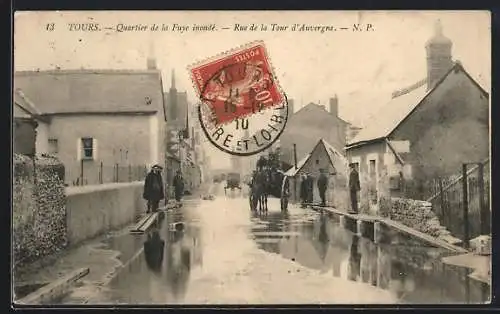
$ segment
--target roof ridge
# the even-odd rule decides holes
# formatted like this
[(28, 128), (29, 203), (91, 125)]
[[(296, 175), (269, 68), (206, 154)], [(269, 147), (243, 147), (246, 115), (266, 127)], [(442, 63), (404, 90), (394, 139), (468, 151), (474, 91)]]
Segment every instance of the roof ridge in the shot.
[[(14, 91), (25, 103), (26, 104), (22, 104), (14, 100), (14, 104), (15, 103), (23, 109), (32, 115), (38, 116), (42, 114), (42, 113), (31, 101), (22, 91), (19, 87)], [(25, 105), (27, 105), (28, 109)]]
[(417, 89), (427, 83), (427, 78), (424, 78), (411, 85), (397, 90), (392, 93), (392, 98), (395, 98), (409, 93), (416, 89)]
[[(455, 61), (453, 66), (429, 89), (425, 90), (425, 91), (407, 114), (393, 126), (390, 126), (390, 130), (382, 136), (376, 138), (372, 137), (366, 140), (360, 139), (360, 133), (346, 145), (347, 149), (351, 148), (360, 144), (367, 143), (386, 138), (390, 136), (419, 106), (426, 99), (449, 77), (452, 72), (461, 71), (470, 79), (473, 84), (477, 86), (479, 90), (488, 95), (488, 94), (476, 80), (470, 76), (470, 75), (465, 69), (463, 65), (460, 61)], [(374, 119), (385, 107), (384, 105), (372, 118)], [(386, 105), (388, 105), (399, 97), (395, 97), (390, 100)], [(420, 89), (423, 85), (419, 87)], [(415, 88), (412, 92), (416, 90)], [(403, 95), (410, 94), (407, 93)]]

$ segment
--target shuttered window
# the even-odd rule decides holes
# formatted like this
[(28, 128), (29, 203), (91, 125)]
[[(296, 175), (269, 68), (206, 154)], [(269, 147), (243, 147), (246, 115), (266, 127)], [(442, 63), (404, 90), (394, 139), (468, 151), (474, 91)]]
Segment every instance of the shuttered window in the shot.
[(89, 137), (85, 137), (78, 140), (78, 154), (77, 159), (90, 160), (96, 160), (97, 158), (97, 139)]

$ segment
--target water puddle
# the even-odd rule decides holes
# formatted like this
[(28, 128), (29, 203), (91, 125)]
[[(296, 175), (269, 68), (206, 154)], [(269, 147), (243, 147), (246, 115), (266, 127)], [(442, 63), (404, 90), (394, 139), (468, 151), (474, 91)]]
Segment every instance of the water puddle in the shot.
[(382, 240), (376, 244), (372, 239), (355, 235), (355, 226), (341, 227), (339, 223), (324, 214), (317, 213), (312, 221), (306, 221), (293, 215), (284, 216), (280, 213), (261, 217), (270, 227), (267, 232), (258, 231), (252, 232), (254, 240), (262, 250), (281, 255), (305, 266), (327, 272), (331, 271), (334, 276), (391, 291), (402, 303), (483, 303), (489, 300), (489, 285), (469, 278), (470, 269), (450, 266), (441, 262), (441, 258), (454, 254), (446, 250), (432, 246), (418, 239), (382, 228)]

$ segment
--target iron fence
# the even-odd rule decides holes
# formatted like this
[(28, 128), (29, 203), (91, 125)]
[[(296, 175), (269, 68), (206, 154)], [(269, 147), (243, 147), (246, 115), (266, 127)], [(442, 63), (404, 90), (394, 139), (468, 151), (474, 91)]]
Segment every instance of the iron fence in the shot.
[(82, 161), (77, 167), (67, 168), (66, 175), (66, 185), (78, 186), (110, 183), (127, 182), (140, 181), (144, 180), (148, 172), (148, 168), (146, 165), (118, 164), (105, 164), (102, 162), (88, 164)]
[(462, 171), (453, 176), (444, 178), (440, 177), (429, 180), (422, 185), (419, 192), (425, 197), (421, 198), (432, 203), (433, 210), (439, 218), (441, 223), (455, 236), (461, 239), (467, 246), (468, 240), (482, 234), (490, 234), (491, 226), (490, 183), (490, 168), (489, 160), (481, 163), (474, 163), (464, 164)]

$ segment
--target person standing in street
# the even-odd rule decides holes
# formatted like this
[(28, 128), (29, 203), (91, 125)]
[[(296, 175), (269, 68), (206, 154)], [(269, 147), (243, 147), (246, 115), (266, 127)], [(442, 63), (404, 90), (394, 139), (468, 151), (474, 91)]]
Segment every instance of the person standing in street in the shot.
[(313, 194), (314, 186), (314, 180), (313, 176), (309, 173), (307, 175), (307, 203), (310, 205), (312, 205), (314, 197), (314, 192)]
[(307, 201), (307, 176), (304, 174), (303, 174), (299, 177), (301, 178), (300, 187), (300, 193), (301, 203), (301, 207), (304, 208)]
[(177, 170), (176, 174), (173, 179), (173, 183), (175, 196), (176, 201), (179, 202), (181, 201), (183, 193), (184, 193), (184, 180), (183, 178), (180, 170)]
[(351, 203), (351, 213), (353, 213), (357, 214), (358, 212), (358, 203), (357, 194), (359, 190), (360, 192), (360, 184), (358, 171), (356, 169), (354, 163), (350, 164), (349, 186)]
[(147, 213), (154, 212), (158, 210), (159, 206), (159, 202), (165, 197), (164, 193), (163, 182), (161, 174), (162, 169), (163, 169), (160, 165), (156, 164), (152, 168), (146, 177), (144, 186), (143, 197), (147, 202)]
[(326, 192), (328, 185), (328, 178), (326, 174), (325, 173), (324, 169), (320, 169), (320, 175), (318, 179), (317, 184), (321, 201), (321, 206), (326, 206)]

